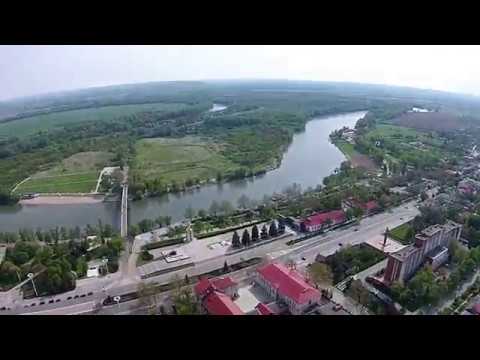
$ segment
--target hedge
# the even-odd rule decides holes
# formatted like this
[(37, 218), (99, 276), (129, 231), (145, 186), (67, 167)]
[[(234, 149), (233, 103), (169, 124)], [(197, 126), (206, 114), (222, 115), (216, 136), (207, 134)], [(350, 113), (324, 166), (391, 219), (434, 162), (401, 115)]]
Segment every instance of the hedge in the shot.
[(184, 242), (184, 237), (182, 236), (183, 237), (179, 237), (166, 240), (149, 243), (147, 244), (142, 246), (142, 250), (151, 250), (155, 249), (169, 246), (179, 244)]
[(201, 239), (215, 236), (230, 232), (244, 228), (255, 225), (266, 221), (264, 220), (257, 220), (257, 221), (247, 224), (248, 225), (242, 224), (237, 226), (219, 230), (211, 232), (204, 234), (200, 234), (195, 238), (200, 239)]

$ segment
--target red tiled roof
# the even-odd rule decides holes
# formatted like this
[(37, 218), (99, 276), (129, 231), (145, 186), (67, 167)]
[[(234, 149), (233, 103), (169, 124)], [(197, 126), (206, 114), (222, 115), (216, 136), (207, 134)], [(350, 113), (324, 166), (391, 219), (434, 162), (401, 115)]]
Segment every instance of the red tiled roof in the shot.
[(266, 305), (262, 303), (259, 303), (256, 307), (257, 310), (260, 315), (274, 315), (273, 311)]
[(298, 304), (303, 304), (320, 296), (320, 292), (305, 281), (302, 275), (297, 272), (298, 271), (288, 269), (284, 265), (277, 263), (271, 263), (258, 269), (258, 273), (278, 291), (282, 295), (292, 299)]
[(233, 281), (230, 277), (227, 277), (223, 278), (217, 278), (212, 281), (213, 285), (218, 289), (220, 290), (224, 290), (230, 287), (237, 285), (237, 283)]
[(230, 297), (220, 292), (216, 291), (213, 291), (204, 299), (203, 304), (209, 315), (244, 315), (243, 311), (232, 301)]
[(305, 221), (305, 225), (308, 226), (324, 224), (328, 219), (332, 220), (332, 221), (337, 223), (339, 222), (343, 222), (346, 218), (345, 213), (341, 210), (336, 210), (332, 211), (318, 214), (308, 217)]
[(222, 291), (232, 286), (237, 285), (229, 276), (224, 278), (217, 278), (213, 279), (203, 278), (195, 285), (194, 290), (197, 296), (203, 296), (209, 288), (213, 288), (215, 290), (220, 290)]
[(367, 209), (365, 210), (370, 211), (378, 208), (379, 206), (377, 202), (372, 200), (373, 201), (369, 201), (365, 204), (364, 205), (364, 209)]

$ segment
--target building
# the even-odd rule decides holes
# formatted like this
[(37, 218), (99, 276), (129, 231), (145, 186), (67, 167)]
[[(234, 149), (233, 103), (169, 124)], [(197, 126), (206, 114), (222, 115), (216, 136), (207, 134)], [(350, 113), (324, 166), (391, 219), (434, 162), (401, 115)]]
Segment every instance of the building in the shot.
[(408, 280), (426, 260), (436, 268), (445, 262), (448, 258), (448, 246), (452, 240), (459, 240), (463, 226), (448, 220), (443, 226), (438, 224), (428, 227), (418, 234), (415, 235), (415, 243), (405, 247), (400, 250), (389, 255), (384, 277), (384, 282), (390, 284), (396, 281), (404, 282)]
[(197, 296), (202, 296), (207, 290), (207, 289), (211, 287), (218, 291), (220, 291), (224, 293), (232, 298), (236, 298), (238, 295), (238, 284), (229, 277), (222, 278), (216, 278), (212, 279), (206, 278), (202, 278), (195, 286), (194, 290)]
[(321, 294), (317, 289), (310, 285), (302, 275), (295, 270), (289, 268), (279, 263), (270, 263), (258, 269), (256, 274), (255, 281), (257, 285), (264, 289), (264, 291), (276, 301), (281, 302), (287, 305), (290, 313), (294, 315), (302, 314), (307, 310), (317, 305), (321, 299)]
[(229, 277), (212, 279), (203, 278), (195, 285), (194, 290), (197, 297), (201, 303), (204, 310), (210, 315), (244, 315), (244, 312), (240, 309), (238, 305), (232, 300), (238, 296), (238, 284)]
[(353, 198), (345, 199), (342, 203), (342, 209), (345, 211), (349, 209), (350, 208), (358, 208), (362, 209), (365, 215), (371, 215), (380, 210), (380, 206), (379, 205), (376, 201), (372, 200), (365, 202), (363, 202)]
[(311, 232), (319, 231), (324, 228), (342, 223), (346, 221), (346, 216), (344, 210), (333, 210), (335, 211), (326, 212), (313, 215), (309, 217), (301, 223), (301, 227), (302, 231)]

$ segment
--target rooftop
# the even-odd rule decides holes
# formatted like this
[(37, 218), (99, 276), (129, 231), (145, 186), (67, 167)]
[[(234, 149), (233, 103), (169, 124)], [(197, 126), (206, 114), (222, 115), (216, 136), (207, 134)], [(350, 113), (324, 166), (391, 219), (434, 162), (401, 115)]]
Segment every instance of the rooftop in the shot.
[(335, 222), (339, 222), (344, 221), (346, 217), (344, 212), (341, 210), (336, 210), (328, 212), (313, 215), (309, 217), (305, 220), (305, 225), (310, 226), (315, 225), (319, 225), (323, 224), (328, 220), (334, 221)]
[(222, 291), (230, 287), (238, 284), (229, 277), (223, 278), (217, 278), (213, 279), (203, 278), (195, 285), (194, 290), (197, 296), (201, 296), (205, 294), (209, 288)]
[(418, 248), (413, 245), (408, 245), (396, 252), (389, 254), (393, 257), (398, 260), (403, 261), (405, 260), (414, 253), (420, 249)]
[(209, 315), (244, 315), (244, 313), (232, 300), (229, 296), (217, 291), (213, 291), (209, 293), (203, 301), (203, 304)]
[(295, 270), (289, 269), (285, 266), (279, 263), (271, 263), (258, 269), (258, 273), (268, 282), (281, 294), (293, 300), (299, 304), (303, 304), (320, 296), (320, 292), (312, 286), (306, 282), (303, 276)]

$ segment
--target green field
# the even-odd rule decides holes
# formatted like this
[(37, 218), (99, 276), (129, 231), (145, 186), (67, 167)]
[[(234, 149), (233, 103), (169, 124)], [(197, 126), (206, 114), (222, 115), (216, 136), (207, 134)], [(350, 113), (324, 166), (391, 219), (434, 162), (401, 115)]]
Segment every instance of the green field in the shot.
[(350, 159), (353, 155), (357, 154), (356, 150), (355, 150), (353, 145), (347, 142), (339, 140), (340, 141), (336, 141), (335, 144), (346, 157)]
[(22, 137), (34, 134), (38, 132), (73, 124), (77, 124), (83, 122), (103, 120), (112, 120), (124, 116), (129, 116), (137, 113), (146, 112), (165, 112), (176, 111), (185, 108), (186, 104), (176, 103), (155, 103), (151, 104), (121, 105), (67, 111), (61, 112), (57, 112), (20, 119), (4, 123), (0, 123), (0, 137), (7, 137), (11, 136)]
[(86, 193), (92, 192), (95, 188), (99, 173), (98, 171), (96, 172), (87, 172), (54, 176), (48, 177), (33, 178), (27, 181), (18, 187), (16, 191), (18, 193)]
[(135, 174), (143, 179), (150, 180), (158, 178), (167, 183), (174, 181), (178, 183), (182, 183), (187, 179), (199, 178), (200, 180), (204, 180), (214, 178), (219, 171), (224, 172), (237, 167), (220, 154), (218, 146), (195, 137), (184, 137), (177, 139), (156, 138), (154, 139), (143, 139), (137, 142), (136, 147), (136, 155), (132, 169)]
[(391, 230), (390, 229), (389, 235), (394, 239), (402, 243), (403, 244), (407, 244), (411, 243), (411, 239), (409, 237), (409, 232), (410, 232), (412, 228), (410, 224), (409, 223), (405, 223)]
[(97, 181), (100, 171), (103, 167), (108, 166), (113, 154), (106, 152), (82, 152), (74, 155), (62, 161), (62, 163), (48, 170), (37, 173), (17, 188), (16, 193), (77, 193), (88, 193), (95, 190)]

